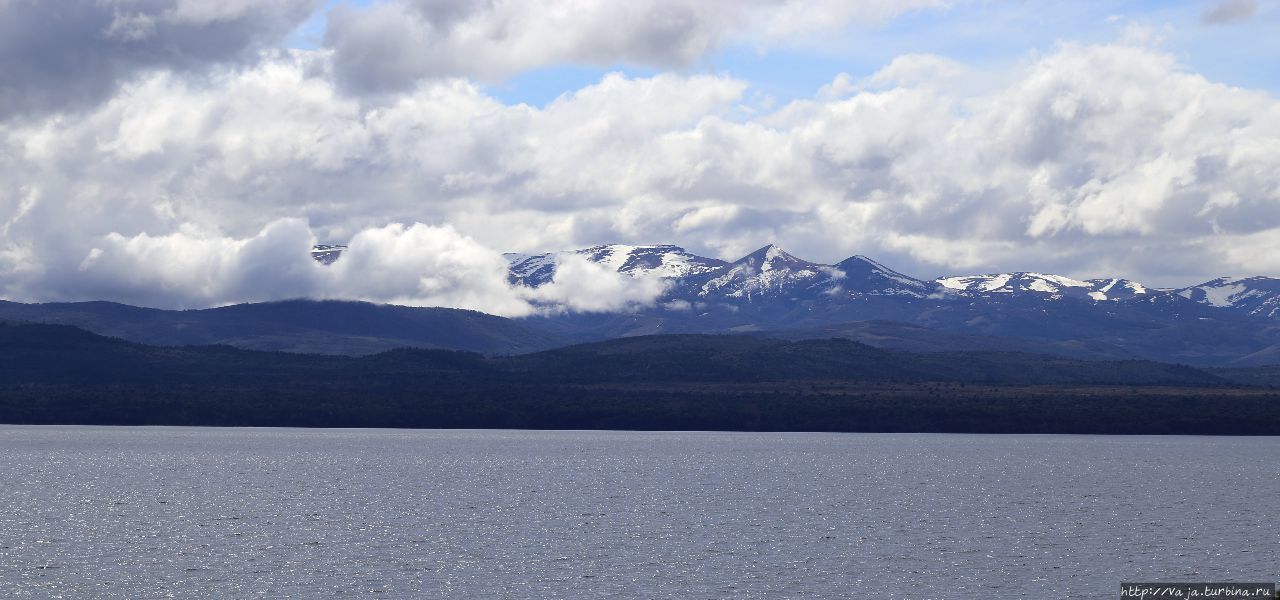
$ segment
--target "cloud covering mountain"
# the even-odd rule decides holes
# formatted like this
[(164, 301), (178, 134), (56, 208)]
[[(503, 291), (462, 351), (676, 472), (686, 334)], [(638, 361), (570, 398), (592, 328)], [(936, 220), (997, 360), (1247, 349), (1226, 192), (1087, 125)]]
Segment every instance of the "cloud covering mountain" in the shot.
[[(796, 49), (805, 36), (849, 37), (897, 19), (960, 10), (942, 3), (676, 2), (550, 4), (395, 2), (335, 9), (316, 48), (283, 49), (283, 40), (320, 9), (315, 2), (195, 4), (178, 0), (47, 3), (0, 1), (0, 297), (26, 301), (97, 298), (172, 307), (308, 296), (466, 307), (513, 316), (546, 304), (593, 311), (644, 301), (661, 291), (593, 273), (590, 263), (565, 268), (566, 280), (531, 297), (507, 284), (503, 252), (678, 240), (695, 253), (733, 260), (770, 240), (822, 263), (865, 253), (915, 275), (1036, 270), (1083, 278), (1108, 273), (1162, 286), (1206, 280), (1228, 273), (1274, 274), (1280, 263), (1280, 103), (1271, 91), (1228, 86), (1193, 71), (1181, 56), (1136, 26), (1105, 40), (1066, 41), (995, 64), (931, 54), (903, 54), (868, 73), (837, 73), (807, 96), (773, 104), (748, 75), (697, 67), (725, 47)], [(560, 64), (624, 65), (541, 106), (501, 99), (502, 78)], [(305, 253), (315, 241), (351, 243), (346, 266), (320, 269)]]

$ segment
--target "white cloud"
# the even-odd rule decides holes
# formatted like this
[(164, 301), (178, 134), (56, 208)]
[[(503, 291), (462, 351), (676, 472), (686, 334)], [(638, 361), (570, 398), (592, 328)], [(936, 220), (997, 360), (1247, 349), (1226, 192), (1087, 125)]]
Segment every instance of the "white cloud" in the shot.
[(206, 66), (255, 59), (257, 50), (271, 45), (316, 10), (320, 0), (279, 0), (265, 3), (251, 0), (61, 0), (52, 3), (38, 0), (8, 0), (0, 3), (0, 120), (16, 114), (41, 114), (91, 106), (140, 73), (151, 70), (202, 71)]
[[(1066, 44), (992, 77), (956, 76), (975, 70), (933, 57), (903, 58), (860, 84), (838, 79), (826, 93), (753, 116), (738, 110), (748, 85), (729, 76), (663, 74), (640, 79), (613, 74), (540, 108), (505, 104), (464, 78), (423, 81), (401, 95), (356, 97), (340, 94), (327, 51), (272, 53), (252, 67), (222, 68), (200, 78), (164, 70), (135, 79), (93, 110), (8, 123), (0, 135), (0, 295), (25, 301), (99, 298), (182, 306), (307, 295), (467, 307), (524, 315), (542, 303), (584, 311), (644, 302), (654, 290), (615, 280), (591, 289), (587, 270), (570, 267), (560, 284), (532, 298), (506, 289), (497, 252), (565, 249), (609, 242), (675, 243), (730, 259), (773, 240), (812, 260), (834, 261), (859, 252), (926, 278), (955, 270), (1035, 269), (1077, 276), (1124, 275), (1164, 286), (1240, 271), (1244, 253), (1266, 250), (1280, 222), (1280, 103), (1268, 93), (1219, 85), (1189, 71), (1173, 56), (1144, 46)], [(302, 248), (312, 236), (321, 241), (353, 242), (349, 265), (315, 276)], [(279, 284), (254, 291), (272, 269), (283, 272)], [(449, 226), (385, 226), (418, 221)]]
[(395, 224), (360, 232), (350, 242), (349, 247), (340, 260), (322, 271), (321, 295), (333, 298), (355, 299), (412, 306), (438, 306), (472, 309), (507, 316), (522, 316), (534, 312), (532, 308), (507, 281), (506, 261), (500, 254), (447, 226), (439, 227), (419, 223), (409, 226)]
[(254, 236), (241, 239), (229, 238), (188, 225), (168, 234), (155, 236), (144, 233), (133, 236), (110, 233), (83, 242), (88, 249), (38, 257), (38, 267), (5, 282), (6, 295), (21, 300), (53, 299), (60, 300), (108, 299), (141, 305), (181, 308), (303, 297), (314, 294), (322, 269), (304, 252), (315, 240), (305, 223), (295, 219), (271, 222)]
[(540, 313), (613, 311), (652, 305), (665, 289), (665, 283), (655, 278), (631, 278), (576, 256), (565, 257), (553, 281), (534, 290), (508, 282), (507, 262), (502, 255), (448, 226), (393, 224), (357, 232), (339, 261), (327, 267), (313, 260), (308, 253), (317, 240), (304, 220), (283, 219), (271, 222), (253, 236), (239, 239), (185, 224), (168, 235), (153, 236), (145, 233), (132, 236), (110, 233), (95, 239), (79, 260), (71, 253), (38, 266), (31, 255), (17, 248), (0, 250), (0, 276), (5, 283), (5, 296), (21, 300), (76, 300), (109, 299), (148, 307), (189, 308), (301, 298), (358, 300), (409, 306), (436, 306), (476, 310), (515, 318)]
[(335, 51), (337, 71), (348, 86), (363, 90), (400, 90), (425, 77), (469, 76), (493, 80), (526, 70), (562, 63), (607, 66), (620, 63), (666, 67), (690, 66), (726, 43), (747, 43), (763, 46), (806, 35), (838, 32), (852, 23), (879, 23), (915, 9), (947, 7), (951, 2), (943, 0), (643, 0), (620, 2), (597, 0), (559, 0), (535, 2), (512, 0), (394, 0), (361, 8), (345, 6), (330, 13), (325, 45)]
[(632, 277), (624, 275), (576, 255), (568, 255), (559, 258), (553, 281), (521, 294), (554, 311), (599, 312), (614, 312), (638, 307), (651, 306), (666, 289), (666, 283), (655, 277)]

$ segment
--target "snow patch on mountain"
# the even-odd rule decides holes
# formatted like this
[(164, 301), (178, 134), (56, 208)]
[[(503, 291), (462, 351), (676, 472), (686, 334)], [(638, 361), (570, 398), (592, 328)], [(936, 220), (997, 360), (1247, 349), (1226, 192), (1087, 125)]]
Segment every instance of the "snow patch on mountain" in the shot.
[[(611, 281), (607, 287), (629, 307), (659, 300), (670, 310), (692, 310), (703, 303), (719, 301), (732, 308), (742, 301), (749, 303), (767, 300), (794, 301), (827, 304), (884, 296), (947, 302), (958, 299), (1022, 299), (1055, 300), (1070, 298), (1096, 303), (1134, 301), (1189, 301), (1248, 314), (1280, 318), (1280, 279), (1265, 277), (1225, 277), (1181, 289), (1153, 289), (1124, 278), (1107, 278), (1080, 280), (1060, 275), (1031, 272), (1018, 272), (940, 277), (932, 281), (923, 281), (898, 272), (862, 255), (855, 255), (832, 266), (805, 261), (771, 244), (732, 262), (698, 256), (673, 245), (635, 245), (613, 244), (563, 252), (506, 254), (511, 284), (533, 290), (557, 281), (557, 275), (570, 261), (575, 265), (556, 289), (547, 288), (535, 301), (546, 301), (561, 288), (572, 295), (582, 295), (597, 286), (568, 282), (591, 279), (594, 272)], [(310, 255), (321, 264), (331, 265), (340, 259), (347, 247), (340, 244), (320, 244), (313, 247)], [(655, 285), (636, 288), (626, 283), (635, 280), (653, 281)], [(607, 311), (611, 305), (592, 306), (590, 310)]]
[(1055, 298), (1086, 295), (1091, 287), (1090, 283), (1059, 275), (1025, 272), (943, 277), (936, 280), (938, 284), (948, 289), (975, 295), (1000, 294), (1017, 294), (1021, 292), (1033, 292)]
[(1272, 317), (1280, 316), (1280, 279), (1265, 277), (1223, 277), (1194, 286), (1177, 290), (1173, 293), (1179, 296), (1200, 303), (1219, 308), (1231, 308), (1251, 314)]
[(945, 289), (969, 296), (1015, 297), (1033, 297), (1052, 300), (1067, 298), (1087, 299), (1097, 302), (1127, 300), (1152, 293), (1148, 288), (1137, 282), (1121, 278), (1111, 278), (1080, 280), (1065, 276), (1031, 272), (1016, 272), (1012, 273), (944, 277), (935, 281)]
[(704, 298), (744, 299), (749, 302), (759, 298), (779, 298), (797, 296), (807, 291), (820, 294), (829, 293), (844, 277), (844, 273), (834, 266), (817, 264), (802, 260), (771, 244), (731, 263), (721, 270), (712, 272), (710, 277), (699, 285), (697, 296)]
[(1087, 279), (1092, 289), (1089, 293), (1089, 297), (1096, 301), (1116, 301), (1127, 300), (1149, 294), (1150, 290), (1140, 283), (1121, 278)]
[(347, 249), (347, 245), (333, 244), (318, 244), (313, 246), (310, 252), (312, 258), (324, 265), (330, 265), (337, 261), (343, 252)]
[(1247, 287), (1243, 285), (1236, 284), (1234, 285), (1224, 285), (1216, 287), (1199, 287), (1204, 293), (1204, 301), (1211, 306), (1220, 307), (1229, 307), (1235, 305), (1236, 302), (1244, 299), (1252, 295), (1257, 295), (1258, 291), (1249, 291)]
[(610, 244), (577, 250), (535, 254), (510, 253), (504, 254), (510, 265), (510, 278), (513, 283), (530, 287), (538, 287), (552, 281), (559, 266), (569, 257), (580, 257), (614, 272), (636, 278), (677, 279), (711, 272), (725, 265), (724, 261), (697, 256), (673, 245), (634, 245)]

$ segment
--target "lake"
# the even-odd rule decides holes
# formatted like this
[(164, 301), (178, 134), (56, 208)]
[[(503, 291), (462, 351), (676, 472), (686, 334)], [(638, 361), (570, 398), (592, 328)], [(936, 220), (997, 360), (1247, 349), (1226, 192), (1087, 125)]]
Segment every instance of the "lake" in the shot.
[(454, 431), (0, 426), (0, 597), (323, 597), (346, 596), (485, 598), (1114, 598), (1121, 581), (1275, 581), (1280, 574), (1280, 438), (598, 432), (594, 431)]

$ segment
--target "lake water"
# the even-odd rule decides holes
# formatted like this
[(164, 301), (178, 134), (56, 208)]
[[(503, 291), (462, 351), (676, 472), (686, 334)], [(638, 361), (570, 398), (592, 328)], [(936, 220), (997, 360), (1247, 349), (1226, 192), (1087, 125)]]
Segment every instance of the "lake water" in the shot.
[(0, 427), (0, 597), (320, 597), (347, 596), (489, 598), (1115, 598), (1120, 581), (1275, 581), (1280, 572), (1280, 438), (690, 433), (46, 427)]

